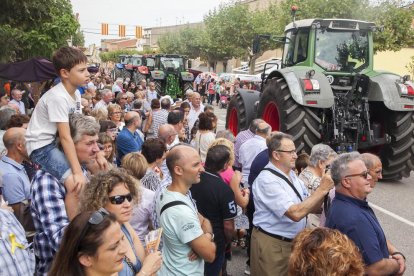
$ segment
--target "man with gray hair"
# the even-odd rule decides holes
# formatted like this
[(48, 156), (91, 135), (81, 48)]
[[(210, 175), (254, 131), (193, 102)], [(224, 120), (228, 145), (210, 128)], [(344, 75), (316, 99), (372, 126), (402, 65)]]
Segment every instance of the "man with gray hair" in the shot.
[(106, 109), (109, 104), (113, 99), (113, 93), (112, 91), (108, 89), (104, 89), (101, 93), (101, 100), (95, 104), (94, 109), (104, 108)]
[(251, 239), (251, 274), (263, 276), (287, 275), (288, 263), (293, 239), (305, 228), (307, 215), (320, 207), (323, 200), (333, 186), (333, 182), (328, 173), (324, 175), (317, 190), (310, 197), (302, 181), (297, 177), (294, 171), (297, 156), (295, 145), (291, 136), (283, 133), (275, 133), (267, 141), (269, 162), (253, 183), (252, 188), (255, 210), (253, 220), (254, 227)]
[(360, 155), (365, 164), (372, 178), (370, 182), (371, 187), (373, 188), (375, 187), (377, 182), (382, 179), (382, 163), (379, 157), (378, 156), (371, 153), (364, 153)]
[[(35, 253), (38, 258), (37, 275), (46, 275), (56, 253), (59, 248), (63, 235), (65, 229), (71, 219), (76, 216), (79, 210), (67, 210), (65, 203), (67, 192), (64, 185), (56, 178), (47, 172), (42, 170), (38, 170), (32, 182), (30, 208), (36, 231), (34, 238), (34, 243)], [(70, 134), (75, 146), (75, 152), (85, 176), (88, 174), (83, 166), (96, 162), (97, 153), (100, 151), (98, 145), (98, 136), (100, 127), (93, 117), (86, 116), (79, 114), (72, 114), (69, 120)]]
[(387, 240), (378, 220), (369, 205), (366, 199), (368, 195), (373, 189), (370, 183), (372, 178), (362, 159), (360, 154), (356, 152), (340, 154), (331, 164), (331, 172), (335, 185), (336, 194), (327, 217), (326, 227), (338, 230), (349, 237), (359, 249), (362, 255), (365, 265), (365, 273), (368, 275), (402, 275), (405, 270), (405, 256), (400, 252)]
[(259, 123), (264, 122), (262, 119), (254, 119), (250, 124), (248, 129), (245, 130), (240, 132), (236, 135), (235, 142), (235, 148), (234, 146), (235, 153), (235, 157), (234, 166), (241, 169), (241, 165), (239, 161), (239, 152), (241, 145), (254, 136), (256, 132), (257, 127)]
[(21, 114), (25, 115), (26, 114), (26, 110), (24, 102), (22, 100), (23, 91), (22, 91), (19, 89), (15, 88), (11, 91), (11, 95), (12, 99), (9, 103), (10, 104), (15, 104), (18, 108)]

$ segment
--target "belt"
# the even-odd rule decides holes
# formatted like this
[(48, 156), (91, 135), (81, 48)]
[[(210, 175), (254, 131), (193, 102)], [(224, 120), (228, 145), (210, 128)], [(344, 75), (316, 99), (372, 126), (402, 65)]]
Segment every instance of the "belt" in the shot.
[(254, 228), (263, 233), (273, 238), (275, 238), (279, 240), (288, 242), (292, 242), (293, 239), (284, 237), (279, 235), (273, 234), (266, 231), (259, 227), (255, 226), (254, 227)]

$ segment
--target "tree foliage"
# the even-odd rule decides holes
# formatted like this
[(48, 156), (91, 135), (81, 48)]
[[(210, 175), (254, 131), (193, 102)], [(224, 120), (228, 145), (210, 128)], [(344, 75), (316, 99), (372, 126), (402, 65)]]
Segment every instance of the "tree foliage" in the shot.
[(0, 62), (6, 62), (23, 60), (37, 56), (51, 57), (51, 53), (59, 47), (67, 44), (67, 40), (70, 36), (75, 34), (79, 25), (72, 13), (72, 7), (69, 0), (45, 0), (41, 1), (23, 0), (2, 0), (2, 12), (0, 15), (0, 50)]
[(157, 53), (150, 49), (144, 49), (144, 51), (139, 51), (131, 49), (120, 49), (122, 50), (118, 50), (106, 52), (102, 52), (99, 54), (102, 62), (115, 62), (113, 63), (119, 62), (119, 55), (140, 55), (149, 54), (153, 54)]
[(383, 27), (383, 31), (379, 31), (374, 34), (374, 51), (383, 51), (388, 50), (397, 51), (404, 47), (412, 46), (414, 42), (414, 32), (411, 25), (414, 14), (412, 9), (403, 8), (404, 1), (398, 0), (380, 0), (376, 1), (362, 0), (329, 0), (329, 4), (327, 0), (285, 0), (280, 4), (282, 19), (285, 24), (289, 22), (290, 12), (290, 7), (296, 4), (299, 8), (297, 15), (297, 19), (315, 18), (344, 18), (371, 21), (377, 25)]

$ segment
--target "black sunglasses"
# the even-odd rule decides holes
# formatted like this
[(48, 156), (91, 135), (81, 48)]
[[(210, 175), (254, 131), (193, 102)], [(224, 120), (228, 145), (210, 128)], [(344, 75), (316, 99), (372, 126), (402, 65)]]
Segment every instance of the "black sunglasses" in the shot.
[(132, 196), (129, 192), (129, 194), (123, 195), (118, 195), (110, 197), (109, 198), (109, 199), (112, 204), (119, 205), (123, 203), (124, 203), (125, 200), (129, 200), (127, 201), (130, 202), (132, 201)]
[(348, 175), (343, 178), (346, 178), (351, 177), (360, 176), (366, 179), (368, 178), (369, 173), (368, 171), (364, 171), (364, 172), (357, 174)]

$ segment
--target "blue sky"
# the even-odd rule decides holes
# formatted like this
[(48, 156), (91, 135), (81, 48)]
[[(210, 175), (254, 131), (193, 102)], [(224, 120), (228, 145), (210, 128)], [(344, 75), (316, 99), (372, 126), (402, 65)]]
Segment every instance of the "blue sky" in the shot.
[(79, 19), (81, 26), (81, 30), (84, 31), (85, 41), (85, 47), (92, 43), (100, 44), (100, 39), (105, 38), (117, 38), (117, 35), (104, 36), (100, 35), (101, 27), (101, 23), (109, 23), (109, 34), (118, 34), (118, 24), (126, 25), (126, 34), (132, 36), (135, 32), (134, 26), (139, 25), (144, 27), (150, 27), (180, 24), (190, 22), (190, 23), (202, 21), (203, 17), (209, 10), (219, 6), (220, 3), (229, 2), (225, 0), (152, 0), (150, 1), (136, 0), (71, 0), (74, 13), (79, 13)]

